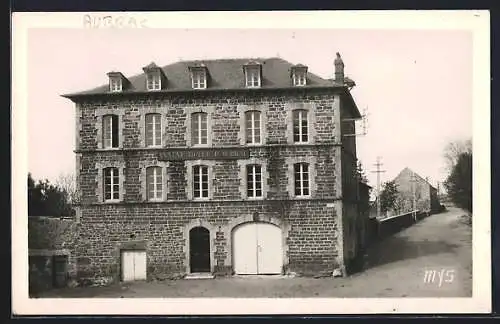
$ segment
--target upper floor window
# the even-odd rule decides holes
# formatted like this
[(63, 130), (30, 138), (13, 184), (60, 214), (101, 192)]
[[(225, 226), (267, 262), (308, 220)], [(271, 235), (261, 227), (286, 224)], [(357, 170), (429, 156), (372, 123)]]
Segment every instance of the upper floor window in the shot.
[(246, 86), (249, 87), (260, 87), (261, 82), (260, 73), (260, 67), (257, 66), (253, 67), (247, 66), (245, 70), (246, 74), (245, 79), (246, 77)]
[(161, 114), (155, 113), (147, 114), (145, 120), (146, 125), (145, 126), (146, 130), (145, 135), (146, 133), (146, 146), (150, 147), (153, 146), (161, 146), (162, 137), (161, 118)]
[(207, 86), (206, 73), (204, 69), (200, 69), (198, 70), (193, 70), (192, 73), (192, 85), (193, 89), (205, 89)]
[(150, 72), (148, 73), (147, 74), (147, 87), (148, 91), (161, 90), (161, 76), (159, 72)]
[(122, 80), (120, 77), (116, 76), (112, 77), (111, 76), (109, 80), (110, 84), (110, 91), (113, 92), (117, 92), (122, 91)]
[(193, 168), (193, 198), (209, 198), (209, 185), (208, 166), (202, 165), (194, 165)]
[(102, 120), (103, 124), (103, 133), (102, 131), (103, 139), (103, 148), (117, 148), (119, 144), (119, 138), (118, 115), (105, 115)]
[(103, 172), (104, 180), (104, 201), (115, 201), (119, 200), (120, 195), (119, 194), (120, 187), (119, 182), (119, 169), (116, 167), (112, 167), (108, 168), (105, 168)]
[(294, 166), (294, 190), (295, 196), (310, 196), (309, 183), (309, 163), (295, 163)]
[(293, 75), (293, 80), (294, 86), (302, 86), (306, 85), (306, 72), (302, 71), (295, 71)]
[(207, 113), (200, 112), (202, 113), (193, 113), (191, 117), (191, 141), (192, 145), (204, 145), (208, 144), (208, 130), (207, 117)]
[(260, 165), (247, 165), (246, 169), (247, 177), (247, 197), (252, 198), (257, 198), (262, 197), (262, 169)]
[(293, 141), (296, 143), (308, 143), (308, 114), (307, 110), (293, 110)]
[(245, 114), (246, 144), (261, 144), (261, 111), (246, 111)]
[(161, 200), (163, 193), (163, 189), (162, 168), (158, 167), (150, 167), (146, 168), (146, 176), (147, 200)]

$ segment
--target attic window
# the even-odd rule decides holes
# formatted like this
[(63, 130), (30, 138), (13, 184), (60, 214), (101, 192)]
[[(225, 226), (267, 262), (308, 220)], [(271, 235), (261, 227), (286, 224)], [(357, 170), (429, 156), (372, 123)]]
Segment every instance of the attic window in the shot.
[(162, 90), (161, 89), (161, 77), (159, 71), (149, 71), (147, 75), (147, 87), (148, 91)]
[(260, 66), (246, 66), (245, 71), (245, 73), (246, 87), (250, 88), (261, 87), (261, 83)]
[(305, 86), (307, 82), (307, 66), (300, 64), (293, 66), (291, 72), (293, 73), (291, 74), (293, 86)]
[(301, 70), (296, 70), (293, 74), (293, 82), (294, 86), (305, 86), (306, 84), (306, 72)]
[(193, 89), (206, 89), (207, 87), (207, 82), (206, 73), (205, 69), (193, 69), (191, 73), (192, 75), (192, 85)]
[(110, 91), (113, 92), (118, 92), (122, 91), (122, 81), (121, 77), (117, 76), (112, 76), (114, 77), (110, 77)]

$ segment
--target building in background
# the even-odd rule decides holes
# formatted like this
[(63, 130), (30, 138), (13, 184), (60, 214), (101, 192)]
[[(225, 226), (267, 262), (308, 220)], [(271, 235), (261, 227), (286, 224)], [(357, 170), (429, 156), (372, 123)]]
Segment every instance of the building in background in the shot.
[(437, 189), (431, 185), (428, 181), (410, 169), (405, 167), (393, 180), (398, 188), (398, 205), (399, 209), (405, 212), (413, 210), (413, 199), (415, 199), (415, 209), (424, 212), (434, 213), (440, 211), (440, 203), (438, 198)]
[(344, 63), (337, 53), (334, 80), (324, 79), (310, 72), (306, 65), (290, 63), (280, 58), (228, 59), (178, 62), (162, 67), (152, 63), (144, 67), (142, 73), (129, 77), (115, 71), (108, 73), (109, 83), (88, 91), (64, 95), (76, 104), (76, 158), (78, 184), (82, 202), (77, 211), (78, 238), (69, 255), (71, 277), (102, 281), (135, 280), (189, 275), (276, 274), (330, 274), (337, 269), (346, 274), (346, 266), (356, 255), (359, 226), (359, 183), (356, 172), (356, 137), (343, 135), (356, 133), (355, 121), (362, 117), (349, 91), (355, 83), (344, 76)]

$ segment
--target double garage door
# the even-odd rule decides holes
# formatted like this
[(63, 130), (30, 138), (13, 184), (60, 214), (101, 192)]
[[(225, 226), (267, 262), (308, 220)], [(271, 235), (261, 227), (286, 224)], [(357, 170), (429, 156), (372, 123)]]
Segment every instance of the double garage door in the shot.
[(146, 252), (144, 251), (122, 251), (121, 256), (121, 260), (122, 280), (125, 281), (146, 280), (147, 277), (146, 272), (147, 265)]
[(233, 264), (235, 273), (243, 275), (248, 274), (280, 274), (282, 269), (283, 259), (282, 234), (281, 229), (273, 224), (263, 223), (248, 223), (238, 226), (233, 233)]

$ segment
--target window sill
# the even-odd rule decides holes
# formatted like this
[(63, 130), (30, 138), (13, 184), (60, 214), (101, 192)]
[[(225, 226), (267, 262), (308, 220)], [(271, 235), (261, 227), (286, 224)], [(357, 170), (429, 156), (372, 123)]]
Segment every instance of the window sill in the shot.
[(210, 201), (211, 199), (210, 197), (204, 198), (193, 197), (191, 200), (194, 201), (202, 201), (200, 202), (206, 201)]
[(193, 144), (189, 147), (194, 148), (209, 148), (212, 146), (209, 144)]
[(160, 198), (156, 199), (149, 199), (144, 202), (151, 203), (155, 203), (164, 202), (167, 200)]
[(121, 203), (124, 201), (120, 200), (105, 200), (104, 199), (103, 204), (114, 204)]
[(121, 147), (111, 147), (109, 148), (99, 148), (96, 150), (101, 151), (118, 151), (124, 149)]
[(246, 200), (253, 201), (260, 201), (265, 200), (264, 196), (260, 197), (245, 197)]
[(312, 195), (309, 195), (305, 196), (294, 196), (291, 198), (299, 200), (304, 200), (305, 198), (305, 200), (313, 198), (310, 196)]

